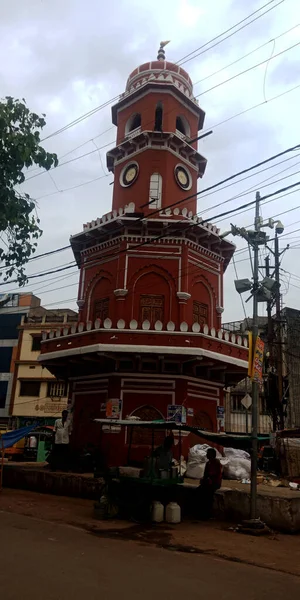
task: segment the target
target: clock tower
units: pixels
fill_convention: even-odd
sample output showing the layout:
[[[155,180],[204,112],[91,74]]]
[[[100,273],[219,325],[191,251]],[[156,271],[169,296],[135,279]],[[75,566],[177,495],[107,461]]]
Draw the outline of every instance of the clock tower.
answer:
[[[72,443],[77,449],[88,443],[99,444],[99,426],[94,422],[94,418],[105,418],[107,406],[114,402],[115,415],[124,418],[130,414],[143,420],[167,419],[179,411],[191,426],[220,432],[223,428],[222,412],[224,389],[242,378],[247,368],[247,339],[222,330],[221,319],[223,308],[223,275],[234,251],[234,245],[220,237],[218,228],[197,213],[197,182],[204,174],[207,160],[198,152],[197,139],[204,122],[204,112],[193,95],[193,86],[188,73],[179,66],[165,59],[164,44],[160,45],[157,60],[142,64],[129,75],[125,90],[112,110],[112,119],[117,128],[116,146],[107,152],[107,166],[114,176],[112,207],[110,212],[85,224],[81,232],[71,237],[71,245],[81,273],[78,294],[79,324],[45,333],[40,360],[56,377],[68,380],[74,417]],[[126,460],[128,440],[124,431],[116,428],[109,462],[119,464]],[[150,442],[146,430],[136,428],[133,443],[136,460],[141,460],[149,451]],[[184,438],[184,453],[196,441],[190,435]],[[103,436],[101,449],[105,455],[107,439]]]
[[[203,127],[205,113],[199,106],[193,94],[192,82],[186,71],[180,67],[165,60],[164,48],[160,47],[157,60],[143,64],[132,72],[127,81],[126,90],[112,110],[113,123],[117,126],[117,145],[107,155],[107,168],[114,173],[113,209],[117,210],[133,202],[136,210],[141,210],[146,217],[159,217],[159,210],[165,210],[184,201],[184,206],[195,215],[196,207],[197,180],[203,176],[207,161],[197,150],[198,131]]]

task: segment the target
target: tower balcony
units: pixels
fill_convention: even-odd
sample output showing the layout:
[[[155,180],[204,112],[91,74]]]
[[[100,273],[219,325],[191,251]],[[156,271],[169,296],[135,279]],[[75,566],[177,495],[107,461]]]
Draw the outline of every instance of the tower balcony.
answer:
[[[122,318],[114,322],[108,317],[102,322],[100,320],[83,322],[43,332],[43,337],[41,353],[39,360],[46,367],[55,372],[55,364],[61,365],[63,360],[65,366],[75,361],[76,370],[80,362],[87,364],[87,361],[99,361],[103,357],[116,359],[117,356],[123,356],[165,357],[169,360],[185,361],[196,361],[201,365],[213,370],[221,370],[228,373],[229,379],[223,381],[227,383],[233,381],[233,373],[239,379],[244,375],[248,365],[248,341],[247,336],[237,335],[221,329],[217,331],[213,328],[195,323],[190,327],[185,321],[177,324],[171,321],[164,325],[158,320],[152,325],[146,320],[140,324],[134,319],[127,323]]]
[[[205,171],[207,162],[206,158],[199,153],[192,145],[187,142],[186,137],[176,129],[176,133],[172,132],[163,132],[143,130],[139,127],[127,134],[123,142],[111,150],[107,152],[107,167],[110,172],[114,172],[116,165],[129,158],[133,158],[135,154],[151,149],[168,151],[176,154],[182,160],[189,164],[189,163],[198,170],[198,177],[202,178]]]

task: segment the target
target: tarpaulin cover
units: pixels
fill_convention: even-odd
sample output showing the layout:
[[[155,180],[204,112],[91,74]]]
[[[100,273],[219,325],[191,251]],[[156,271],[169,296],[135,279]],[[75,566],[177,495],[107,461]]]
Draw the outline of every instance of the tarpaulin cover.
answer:
[[[24,427],[2,434],[2,435],[0,439],[0,450],[2,446],[2,443],[4,448],[4,449],[12,447],[15,444],[30,433],[31,431],[37,427],[37,423],[34,423],[29,426]]]

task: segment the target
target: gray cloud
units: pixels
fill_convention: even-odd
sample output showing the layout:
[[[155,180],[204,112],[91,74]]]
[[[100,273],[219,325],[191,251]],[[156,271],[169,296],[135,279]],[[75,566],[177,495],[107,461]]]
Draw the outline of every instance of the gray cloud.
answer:
[[[160,39],[172,39],[167,49],[167,57],[175,62],[260,6],[258,1],[242,3],[238,0],[218,0],[214,3],[201,3],[197,0],[153,0],[142,3],[138,0],[88,0],[84,3],[80,0],[26,0],[2,0],[0,7],[0,45],[2,60],[0,66],[0,87],[2,95],[24,96],[31,110],[47,113],[46,135],[122,92],[129,74],[139,63],[155,58]],[[214,128],[214,134],[199,144],[199,149],[208,158],[208,167],[199,190],[297,142],[295,125],[298,121],[297,92],[258,108],[218,127],[214,126],[225,119],[263,101],[264,68],[259,68],[199,97],[206,114],[205,128]],[[99,216],[110,209],[112,189],[110,176],[76,189],[42,198],[37,203],[44,233],[39,243],[39,252],[66,245],[70,234],[80,231],[83,223]],[[195,82],[222,67],[293,26],[293,8],[297,9],[297,0],[289,0],[218,46],[184,65]],[[56,192],[56,186],[61,190],[84,183],[104,174],[99,156],[96,152],[80,160],[72,162],[53,171],[30,180],[23,186],[33,197],[38,198]],[[115,129],[96,137],[111,126],[111,108],[107,107],[77,126],[45,142],[45,147],[61,156],[93,137],[98,147],[115,142]],[[298,74],[297,51],[268,67],[267,94],[269,98],[296,84]],[[288,163],[277,168],[204,198],[199,197],[198,210],[210,218],[218,212],[209,208],[239,193],[285,167]],[[269,56],[272,48],[268,47],[195,87],[197,94]],[[243,317],[240,301],[233,289],[234,269],[229,266],[225,280],[225,320]],[[28,273],[51,269],[73,259],[69,251],[48,260],[33,261],[28,267]],[[262,211],[265,216],[278,213],[297,204],[298,194],[265,206]],[[49,293],[50,287],[39,292],[45,304],[76,296],[76,287]],[[248,213],[220,222],[222,228],[227,229],[231,219],[240,224],[250,224],[253,213]],[[296,249],[285,257],[285,268],[297,273]],[[96,148],[89,142],[81,148],[64,158],[62,162]],[[249,262],[236,263],[239,276],[249,276]],[[276,45],[276,51],[295,43],[295,33]],[[291,232],[300,214],[295,211],[285,218]],[[291,286],[286,300],[295,305],[297,289]],[[55,287],[76,281],[76,273],[67,280],[63,274]],[[251,194],[225,205],[231,208],[251,199]],[[48,284],[46,279],[27,286],[34,291]],[[106,148],[99,151],[105,169]],[[277,183],[265,191],[277,189]],[[297,175],[285,183],[297,180]],[[236,240],[239,247],[244,244]]]

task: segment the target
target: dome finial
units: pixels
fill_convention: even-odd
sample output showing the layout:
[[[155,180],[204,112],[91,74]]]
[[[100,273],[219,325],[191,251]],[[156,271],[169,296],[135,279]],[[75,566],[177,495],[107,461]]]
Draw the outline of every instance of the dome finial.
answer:
[[[157,57],[157,60],[162,61],[166,60],[165,59],[165,53],[164,48],[169,42],[170,44],[170,40],[166,41],[164,41],[160,42],[160,46]]]

